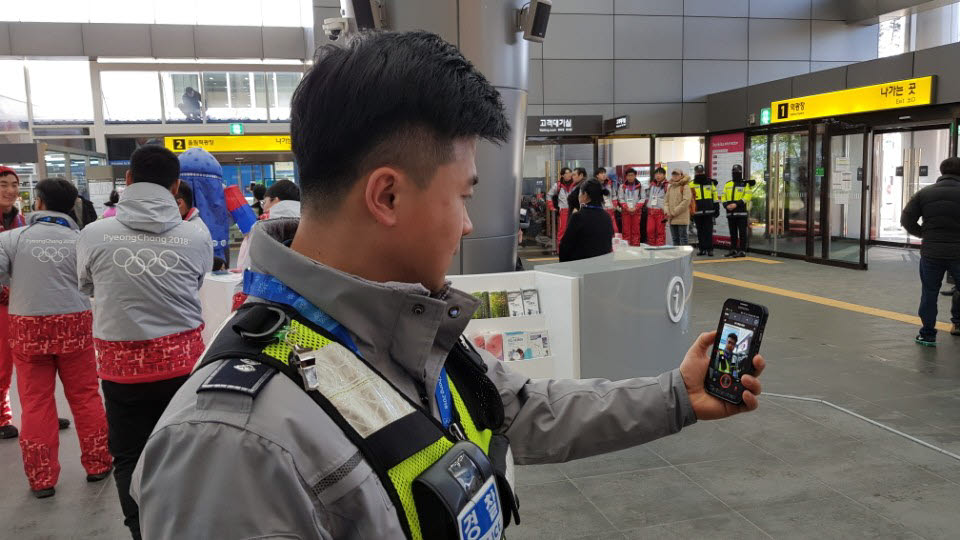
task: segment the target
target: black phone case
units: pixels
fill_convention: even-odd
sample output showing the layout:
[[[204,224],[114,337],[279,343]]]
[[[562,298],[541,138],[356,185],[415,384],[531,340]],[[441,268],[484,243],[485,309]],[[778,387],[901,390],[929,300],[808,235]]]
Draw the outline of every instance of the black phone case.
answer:
[[[743,374],[751,374],[754,372],[753,365],[753,359],[759,352],[763,337],[769,313],[767,307],[757,304],[751,304],[762,308],[762,313],[761,318],[755,338],[751,346],[747,359],[747,368],[743,370]],[[713,390],[713,385],[709,378],[709,370],[705,378],[705,389],[709,394],[722,400],[737,405],[743,404],[742,395],[742,390],[738,400],[733,400]],[[711,360],[717,346],[715,342],[711,350]]]

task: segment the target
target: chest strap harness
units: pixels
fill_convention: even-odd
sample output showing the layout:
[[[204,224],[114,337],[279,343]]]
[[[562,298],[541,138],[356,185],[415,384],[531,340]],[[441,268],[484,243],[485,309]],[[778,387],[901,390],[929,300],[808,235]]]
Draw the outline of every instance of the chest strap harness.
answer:
[[[443,371],[453,400],[452,420],[446,429],[422,404],[416,404],[360,356],[341,344],[333,334],[303,317],[294,309],[284,305],[249,303],[241,307],[215,339],[196,369],[224,359],[223,363],[199,386],[198,391],[236,391],[255,397],[275,373],[283,373],[307,393],[339,427],[360,452],[381,481],[394,506],[406,537],[416,540],[465,537],[463,509],[474,498],[480,498],[484,479],[495,479],[496,502],[487,494],[486,505],[499,505],[504,527],[512,518],[519,524],[518,503],[513,486],[513,459],[506,436],[493,434],[504,422],[503,405],[497,388],[486,375],[486,365],[469,343],[462,338],[450,352]],[[492,538],[502,538],[502,531]]]

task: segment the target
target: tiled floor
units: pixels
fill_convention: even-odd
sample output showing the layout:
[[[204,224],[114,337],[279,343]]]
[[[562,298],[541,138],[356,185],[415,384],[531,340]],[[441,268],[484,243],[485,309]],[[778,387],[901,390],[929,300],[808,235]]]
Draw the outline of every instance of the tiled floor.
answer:
[[[723,539],[782,538],[957,538],[960,523],[960,461],[823,404],[766,396],[758,412],[718,422],[701,422],[676,435],[637,448],[563,464],[519,467],[522,526],[508,528],[509,539],[610,538],[700,538]],[[960,455],[960,339],[942,335],[938,350],[922,349],[911,342],[917,329],[908,324],[704,280],[695,281],[693,327],[698,331],[714,328],[722,301],[731,296],[768,305],[772,315],[762,348],[770,366],[763,377],[766,391],[826,400]],[[30,498],[22,472],[19,449],[15,441],[0,441],[0,539],[127,538],[120,520],[114,483],[85,484],[74,430],[65,431],[61,449],[63,471],[56,498],[40,501]],[[918,289],[915,255],[911,252],[874,249],[869,273],[789,261],[775,265],[746,262],[697,266],[696,270],[904,313],[915,313]],[[948,320],[949,299],[941,299],[941,320]]]

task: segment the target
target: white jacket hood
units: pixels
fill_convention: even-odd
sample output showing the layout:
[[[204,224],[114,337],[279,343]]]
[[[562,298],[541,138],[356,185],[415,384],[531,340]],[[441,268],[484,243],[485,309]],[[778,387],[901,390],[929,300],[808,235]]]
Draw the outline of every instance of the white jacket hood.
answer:
[[[117,210],[116,219],[126,226],[134,230],[158,234],[164,233],[183,222],[175,199],[171,192],[159,185],[145,182],[129,185],[124,191],[120,200],[116,206]]]

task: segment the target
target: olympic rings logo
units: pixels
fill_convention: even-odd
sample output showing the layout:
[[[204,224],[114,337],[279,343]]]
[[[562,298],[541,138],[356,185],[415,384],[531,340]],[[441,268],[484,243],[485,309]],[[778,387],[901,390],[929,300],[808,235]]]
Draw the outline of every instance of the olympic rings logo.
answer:
[[[56,264],[63,262],[65,258],[70,252],[69,248],[39,247],[34,247],[31,251],[31,255],[41,262],[44,263],[52,262]]]
[[[176,252],[169,250],[163,250],[158,253],[154,250],[149,248],[140,249],[135,253],[130,249],[122,247],[113,252],[113,261],[118,267],[123,268],[129,276],[138,276],[146,273],[154,277],[160,277],[166,274],[172,269],[178,266],[180,262],[180,257]]]

